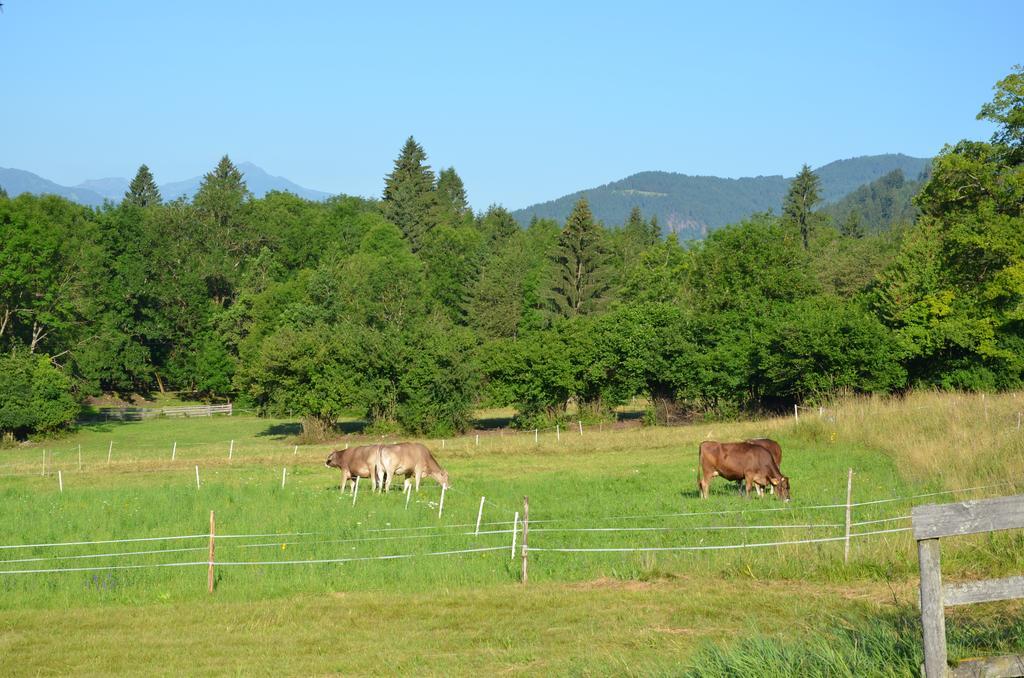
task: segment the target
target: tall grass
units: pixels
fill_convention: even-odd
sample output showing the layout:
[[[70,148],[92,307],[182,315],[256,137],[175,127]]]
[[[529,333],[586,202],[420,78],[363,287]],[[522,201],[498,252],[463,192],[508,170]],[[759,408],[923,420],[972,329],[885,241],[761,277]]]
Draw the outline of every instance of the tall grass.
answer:
[[[798,637],[785,639],[760,633],[751,633],[731,643],[706,643],[692,658],[684,675],[694,678],[721,678],[758,675],[767,678],[797,676],[820,678],[869,676],[919,677],[923,656],[920,639],[919,612],[915,607],[903,606],[891,609],[841,614],[830,620],[825,627],[804,628]],[[1024,607],[1018,604],[1000,604],[973,616],[954,614],[947,618],[947,643],[951,658],[1019,652],[1024,634]]]
[[[936,480],[949,488],[953,488],[1023,479],[1024,473],[1024,428],[1017,428],[1024,408],[1024,395],[1015,393],[993,394],[977,394],[918,391],[903,397],[881,396],[850,397],[839,400],[828,407],[824,417],[805,417],[807,434],[822,436],[835,432],[841,439],[886,453],[898,464],[900,472],[909,479],[924,481]]]

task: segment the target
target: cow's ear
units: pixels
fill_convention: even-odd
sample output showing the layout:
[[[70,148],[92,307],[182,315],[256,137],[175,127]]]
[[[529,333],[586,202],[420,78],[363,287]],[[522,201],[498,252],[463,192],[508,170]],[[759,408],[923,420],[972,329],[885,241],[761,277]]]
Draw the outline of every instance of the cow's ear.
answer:
[[[769,480],[772,484],[773,485],[778,485],[779,482],[777,478],[773,478]]]

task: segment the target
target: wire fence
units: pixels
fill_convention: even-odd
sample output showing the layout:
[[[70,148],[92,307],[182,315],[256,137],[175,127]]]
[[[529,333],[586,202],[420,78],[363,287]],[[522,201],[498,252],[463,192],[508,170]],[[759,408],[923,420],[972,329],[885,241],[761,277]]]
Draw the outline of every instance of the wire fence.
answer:
[[[509,544],[495,544],[495,539],[512,542],[511,555],[516,556],[516,540],[526,533],[522,520],[440,524],[405,527],[364,527],[361,534],[338,537],[337,531],[268,531],[220,534],[206,533],[60,541],[0,545],[0,551],[17,555],[17,551],[32,549],[51,551],[0,560],[0,575],[8,576],[192,567],[256,567],[339,564],[359,562],[390,561],[509,551]],[[833,543],[907,533],[910,526],[886,527],[882,524],[910,520],[905,513],[855,522],[763,522],[735,524],[710,524],[705,521],[687,525],[599,525],[592,522],[624,520],[642,521],[682,517],[708,519],[720,516],[763,515],[767,512],[834,509],[902,502],[952,494],[964,494],[1015,485],[1009,482],[842,504],[825,504],[797,507],[667,513],[643,515],[588,517],[589,525],[579,525],[580,519],[569,516],[530,520],[533,544],[521,546],[524,558],[527,554],[610,554],[732,551]],[[169,542],[210,541],[210,549],[214,540],[237,556],[264,548],[307,547],[326,548],[382,542],[413,543],[426,539],[457,539],[473,542],[462,548],[384,553],[327,554],[323,557],[279,559],[249,559],[240,557],[172,562],[165,557],[207,551],[207,546],[172,546]],[[692,543],[601,545],[592,546],[558,542],[569,535],[650,534],[693,535],[711,532],[740,533],[803,531],[811,534],[826,530],[826,535],[757,541],[740,540],[714,544]],[[108,546],[118,544],[134,545],[125,551],[107,549],[100,553],[79,553],[66,551],[99,545]],[[112,560],[109,564],[72,566],[76,560]],[[508,509],[481,497],[480,506],[489,503],[503,511]],[[882,529],[852,530],[875,525]],[[143,544],[152,544],[158,548],[138,548]],[[139,562],[158,557],[159,562]],[[827,534],[845,530],[844,534]]]

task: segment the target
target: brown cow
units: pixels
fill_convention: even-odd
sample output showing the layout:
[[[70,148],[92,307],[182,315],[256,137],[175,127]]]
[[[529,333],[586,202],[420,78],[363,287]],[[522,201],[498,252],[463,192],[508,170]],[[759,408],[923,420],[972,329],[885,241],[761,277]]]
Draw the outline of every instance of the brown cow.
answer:
[[[373,489],[377,489],[378,485],[377,478],[381,445],[364,445],[342,450],[337,450],[332,452],[325,461],[325,466],[337,468],[341,471],[342,477],[340,488],[343,492],[346,485],[350,479],[354,486],[356,477],[371,478],[373,483]]]
[[[790,500],[789,478],[783,476],[770,451],[762,446],[746,442],[724,443],[713,441],[703,441],[699,449],[699,470],[698,487],[702,498],[707,498],[710,481],[714,476],[720,476],[727,480],[741,480],[745,482],[748,499],[750,490],[755,485],[759,487],[772,486],[778,488],[778,497],[786,502]]]
[[[776,440],[765,438],[759,438],[755,439],[747,439],[746,442],[758,445],[765,448],[771,453],[776,465],[781,468],[782,452],[780,444]],[[770,486],[769,491],[774,494],[774,486]],[[760,495],[761,488],[757,487]]]
[[[415,488],[418,492],[421,479],[425,477],[430,477],[446,488],[450,488],[448,473],[438,463],[427,448],[419,443],[400,443],[392,445],[386,445],[381,448],[380,459],[380,468],[383,476],[377,480],[382,483],[385,492],[389,491],[393,478],[397,475],[404,475],[408,484],[410,476],[415,479]]]
[[[751,443],[765,448],[771,453],[776,465],[781,467],[782,455],[782,450],[780,445],[776,440],[765,438],[758,438],[756,439],[747,439],[745,442]]]

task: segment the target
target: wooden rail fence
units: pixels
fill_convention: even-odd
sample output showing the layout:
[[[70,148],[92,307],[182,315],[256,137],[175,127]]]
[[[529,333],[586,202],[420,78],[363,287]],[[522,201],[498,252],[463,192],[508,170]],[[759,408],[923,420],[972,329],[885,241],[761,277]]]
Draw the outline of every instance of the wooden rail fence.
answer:
[[[224,414],[229,416],[233,415],[233,406],[230,402],[229,404],[182,406],[159,408],[125,407],[100,407],[97,413],[82,417],[82,421],[90,422],[99,421],[139,421],[147,419],[162,417],[205,417],[217,414]]]
[[[925,663],[924,672],[927,678],[936,678],[948,676],[984,676],[999,677],[1024,676],[1024,656],[1008,656],[963,662],[952,672],[948,671],[944,608],[950,606],[1024,598],[1024,576],[943,585],[941,580],[940,538],[1011,529],[1024,528],[1024,495],[1006,497],[949,504],[923,505],[912,509],[912,520],[914,537],[918,545],[920,572],[920,595]]]

